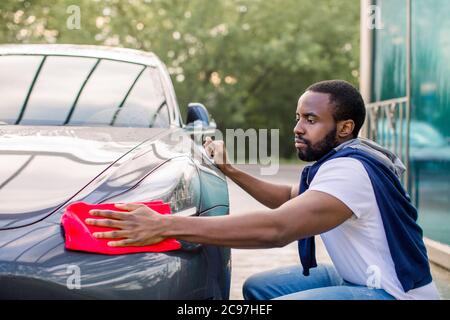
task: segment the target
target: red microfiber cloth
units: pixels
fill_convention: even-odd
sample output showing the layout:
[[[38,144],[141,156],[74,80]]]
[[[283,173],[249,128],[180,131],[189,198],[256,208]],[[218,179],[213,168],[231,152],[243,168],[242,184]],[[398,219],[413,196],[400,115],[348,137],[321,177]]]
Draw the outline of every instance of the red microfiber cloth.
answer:
[[[121,211],[127,212],[115,207],[114,204],[89,204],[81,202],[77,202],[68,206],[61,218],[61,222],[65,232],[65,245],[66,249],[73,250],[97,253],[113,255],[133,253],[144,252],[162,252],[180,249],[181,244],[174,239],[166,239],[161,242],[151,245],[145,246],[111,247],[106,244],[110,241],[116,241],[121,239],[98,239],[93,236],[93,232],[104,232],[118,229],[113,228],[93,226],[85,224],[85,219],[89,218],[94,219],[106,219],[103,217],[93,216],[88,213],[93,209]],[[169,204],[159,201],[148,202],[143,203],[155,211],[161,214],[170,214],[171,210]]]

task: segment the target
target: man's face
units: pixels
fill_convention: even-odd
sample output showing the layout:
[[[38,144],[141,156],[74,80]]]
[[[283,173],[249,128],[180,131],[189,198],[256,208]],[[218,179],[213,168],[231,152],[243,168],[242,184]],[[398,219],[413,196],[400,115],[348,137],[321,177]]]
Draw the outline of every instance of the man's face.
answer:
[[[299,98],[296,114],[296,125],[294,129],[295,139],[295,146],[297,150],[298,156],[301,160],[310,162],[318,160],[329,152],[338,145],[336,123],[333,117],[333,106],[329,100],[329,94],[307,91]]]

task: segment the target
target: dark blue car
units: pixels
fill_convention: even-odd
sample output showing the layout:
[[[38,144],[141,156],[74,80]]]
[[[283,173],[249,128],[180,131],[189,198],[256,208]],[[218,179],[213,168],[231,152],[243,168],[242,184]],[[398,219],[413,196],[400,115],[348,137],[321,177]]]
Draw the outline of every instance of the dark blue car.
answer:
[[[183,242],[180,250],[164,253],[143,253],[111,256],[66,250],[60,219],[65,207],[71,203],[79,201],[91,203],[140,202],[160,200],[170,203],[172,214],[179,215],[208,216],[226,215],[229,211],[229,197],[225,177],[202,152],[201,136],[214,128],[204,107],[194,103],[188,110],[188,124],[183,124],[172,83],[164,65],[154,54],[134,50],[91,46],[55,45],[0,45],[0,299],[228,299],[230,282],[230,249]]]

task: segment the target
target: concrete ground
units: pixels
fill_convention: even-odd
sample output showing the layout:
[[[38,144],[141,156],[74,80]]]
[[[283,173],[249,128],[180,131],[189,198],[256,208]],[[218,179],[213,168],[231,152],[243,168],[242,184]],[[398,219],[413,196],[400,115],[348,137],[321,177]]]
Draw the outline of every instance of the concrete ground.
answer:
[[[230,299],[237,300],[242,300],[242,286],[246,278],[255,273],[289,265],[300,265],[297,249],[297,244],[295,241],[284,248],[251,250],[232,249],[232,274]],[[231,214],[240,214],[254,210],[260,209],[264,209],[265,207],[252,198],[229,179],[229,186],[231,207],[230,210]],[[239,168],[273,183],[288,184],[290,185],[298,183],[301,166],[291,165],[281,165],[278,174],[274,176],[260,176],[260,172],[258,166],[246,165]],[[432,264],[432,271],[434,279],[443,299],[450,299],[450,272],[437,266]],[[318,263],[332,263],[322,242],[319,237],[316,237],[316,253]]]

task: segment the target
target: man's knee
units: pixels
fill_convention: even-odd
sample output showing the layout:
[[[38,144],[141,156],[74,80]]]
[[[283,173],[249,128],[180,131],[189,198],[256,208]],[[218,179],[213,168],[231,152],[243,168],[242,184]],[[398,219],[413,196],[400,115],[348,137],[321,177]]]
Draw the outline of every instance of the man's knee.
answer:
[[[253,275],[246,279],[243,286],[243,298],[246,300],[262,300],[266,299],[264,296],[265,286],[265,282],[262,278],[262,277],[257,275]]]
[[[315,288],[331,286],[337,286],[342,284],[342,278],[340,278],[332,265],[322,265],[315,268],[311,269],[311,275],[307,277],[303,276],[300,266],[291,266],[263,272],[250,276],[245,282],[243,286],[243,296],[245,300],[266,300],[271,299],[288,294],[296,292]]]

